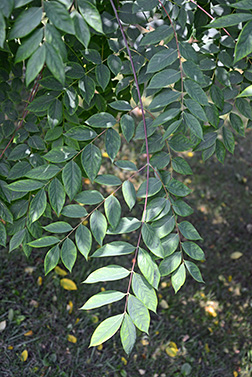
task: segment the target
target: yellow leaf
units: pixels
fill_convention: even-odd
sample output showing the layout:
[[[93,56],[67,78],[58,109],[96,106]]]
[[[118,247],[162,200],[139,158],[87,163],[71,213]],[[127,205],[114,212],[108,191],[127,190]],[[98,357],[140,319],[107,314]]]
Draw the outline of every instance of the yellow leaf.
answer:
[[[193,157],[194,155],[194,153],[192,152],[188,152],[187,155],[189,157]]]
[[[205,350],[207,354],[208,352],[209,354],[210,350],[207,342],[205,345]]]
[[[80,320],[80,318],[77,318],[75,322],[75,324],[78,324]]]
[[[127,360],[123,357],[121,357],[121,360],[126,367],[127,364]]]
[[[169,343],[165,350],[168,355],[168,356],[172,357],[176,357],[177,353],[178,353],[178,349],[176,343],[172,342],[169,342]]]
[[[235,252],[234,252],[230,255],[231,259],[236,260],[240,258],[241,256],[242,258],[243,253],[242,253],[238,251],[237,251]]]
[[[37,280],[38,287],[39,286],[43,285],[42,284],[42,278],[40,275]]]
[[[56,273],[57,274],[61,276],[66,276],[68,273],[64,270],[58,266],[56,266],[54,270]]]
[[[97,346],[97,350],[100,351],[103,349],[103,344],[101,344]]]
[[[103,152],[102,155],[104,157],[108,158],[109,157],[107,152]]]
[[[13,348],[13,346],[8,346],[8,350],[12,350]]]
[[[73,309],[73,305],[72,301],[69,301],[68,306],[67,304],[67,309],[70,315],[72,313]]]
[[[232,280],[232,276],[230,274],[228,277],[228,282],[231,282]]]
[[[26,336],[32,336],[33,335],[33,331],[31,330],[27,332],[23,335]]]
[[[71,279],[64,278],[62,279],[61,279],[60,283],[62,287],[66,290],[77,290],[77,286],[76,285]]]
[[[25,350],[21,353],[20,358],[22,362],[25,362],[27,360],[28,356],[28,352],[29,351]]]
[[[68,334],[67,339],[68,341],[72,343],[76,343],[77,342],[77,338],[75,336]]]
[[[101,291],[104,292],[105,290],[105,288],[103,287],[101,287]]]
[[[85,220],[81,223],[85,226],[88,225],[88,220]]]
[[[142,339],[141,342],[143,346],[145,346],[149,345],[149,341],[146,339]]]
[[[205,307],[205,309],[206,313],[207,313],[213,317],[216,317],[217,315],[217,314],[213,306],[211,305],[209,305]]]
[[[91,182],[88,178],[85,178],[84,181],[85,184],[89,185]]]
[[[99,322],[99,320],[98,316],[94,315],[92,317],[92,321],[94,324]]]
[[[234,377],[238,377],[238,372],[237,371],[233,371],[233,375]]]

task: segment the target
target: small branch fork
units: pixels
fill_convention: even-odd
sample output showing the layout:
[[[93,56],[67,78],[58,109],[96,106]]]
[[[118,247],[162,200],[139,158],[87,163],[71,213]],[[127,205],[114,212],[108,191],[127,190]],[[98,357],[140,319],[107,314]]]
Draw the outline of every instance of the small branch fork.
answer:
[[[132,57],[125,33],[122,26],[118,13],[113,0],[109,0],[114,11],[118,24],[120,28],[121,32],[127,51],[130,61],[132,69],[136,87],[142,114],[143,124],[144,128],[147,162],[146,167],[147,165],[147,173],[146,192],[142,220],[140,231],[137,244],[135,253],[131,270],[129,282],[127,290],[125,306],[124,310],[124,314],[126,314],[127,305],[128,301],[131,284],[132,279],[136,261],[140,244],[141,238],[141,232],[143,224],[145,220],[147,204],[148,201],[149,183],[150,167],[149,162],[150,160],[148,143],[147,128],[145,115],[144,108],[141,96],[140,88],[138,82],[136,71],[134,66]]]

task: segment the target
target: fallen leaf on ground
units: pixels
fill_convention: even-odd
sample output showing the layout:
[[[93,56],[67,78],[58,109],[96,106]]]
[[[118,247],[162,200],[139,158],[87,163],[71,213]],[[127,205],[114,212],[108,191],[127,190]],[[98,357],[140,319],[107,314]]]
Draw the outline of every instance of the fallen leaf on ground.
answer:
[[[243,253],[242,253],[238,251],[234,252],[230,255],[230,257],[231,259],[236,260],[240,258],[241,256],[242,258]]]
[[[61,279],[60,283],[62,287],[66,290],[77,290],[77,286],[76,285],[71,279],[64,278],[62,279]]]
[[[33,331],[31,330],[27,331],[24,335],[25,336],[32,336],[33,335]]]
[[[172,357],[176,357],[177,353],[178,353],[178,349],[176,343],[172,342],[169,342],[169,343],[165,350],[168,356]]]
[[[1,321],[0,324],[0,331],[3,331],[6,327],[6,321],[4,320],[5,321]]]
[[[72,343],[76,343],[77,342],[77,338],[74,336],[69,334],[67,337],[67,340]]]
[[[58,266],[56,266],[54,270],[56,273],[57,274],[61,276],[66,276],[68,273],[64,270]]]
[[[28,356],[28,352],[29,351],[25,350],[21,353],[20,358],[22,362],[25,362],[27,360]]]

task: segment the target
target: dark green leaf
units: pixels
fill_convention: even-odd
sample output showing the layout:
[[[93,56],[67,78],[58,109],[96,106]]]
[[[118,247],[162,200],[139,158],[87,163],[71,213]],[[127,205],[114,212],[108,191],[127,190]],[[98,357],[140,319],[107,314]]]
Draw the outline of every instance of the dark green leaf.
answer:
[[[197,136],[198,138],[203,139],[203,133],[202,128],[198,120],[191,114],[185,112],[184,115],[185,122],[187,126],[193,134]]]
[[[43,67],[45,62],[46,56],[46,50],[45,45],[43,45],[39,47],[38,48],[29,59],[28,62],[26,70],[26,85],[28,86],[37,76]]]
[[[145,244],[152,253],[158,257],[163,258],[164,256],[164,252],[163,247],[158,236],[156,236],[155,232],[151,226],[145,223],[143,223],[142,230],[141,229],[143,240]]]
[[[101,175],[98,175],[95,180],[95,182],[101,184],[101,185],[116,186],[120,186],[121,184],[121,180],[117,177],[111,174],[105,174]]]
[[[198,65],[193,62],[194,61],[188,60],[184,62],[183,63],[183,70],[186,76],[202,85],[206,84],[206,82],[205,78]]]
[[[63,233],[70,232],[72,229],[71,225],[67,223],[62,221],[57,221],[59,222],[52,223],[44,227],[43,228],[47,231],[51,233]]]
[[[192,80],[188,79],[187,78],[184,82],[185,88],[190,97],[198,102],[202,105],[208,105],[208,99],[205,93],[202,89],[199,84]]]
[[[29,218],[31,223],[32,223],[39,219],[43,214],[46,208],[47,203],[47,199],[46,194],[44,189],[41,189],[33,198],[30,204],[29,211]]]
[[[167,257],[174,253],[176,250],[179,244],[179,235],[174,233],[171,233],[161,240],[162,245],[164,250],[164,256]]]
[[[191,223],[187,221],[184,221],[179,224],[178,225],[180,231],[184,237],[190,240],[199,240],[203,239],[201,237],[195,228]]]
[[[172,108],[162,113],[153,121],[152,126],[152,127],[156,127],[161,125],[173,119],[180,113],[180,109],[176,108]]]
[[[149,309],[155,312],[156,312],[157,304],[157,297],[155,291],[148,282],[143,276],[136,273],[133,274],[132,285],[133,291],[137,298],[142,301],[145,306]]]
[[[250,103],[244,98],[237,98],[235,102],[235,105],[240,113],[247,118],[250,118],[248,119],[252,120],[252,109]]]
[[[154,31],[146,33],[140,43],[141,46],[152,45],[158,43],[162,40],[169,38],[173,35],[173,31],[172,27],[164,24],[165,25],[158,26]]]
[[[181,182],[177,180],[173,179],[167,184],[166,188],[167,186],[168,191],[174,195],[181,197],[182,197],[186,196],[192,192],[192,190],[190,189],[185,185]]]
[[[91,249],[92,243],[92,237],[91,233],[88,228],[81,224],[77,229],[75,233],[75,237],[76,243],[78,249],[85,258],[86,260],[88,259],[88,255]]]
[[[193,209],[186,203],[182,200],[178,199],[180,200],[176,200],[173,205],[173,208],[176,214],[180,215],[178,216],[186,217],[192,214],[193,213]]]
[[[213,101],[216,106],[221,110],[223,110],[224,104],[224,97],[223,92],[218,86],[214,85],[212,85],[210,90],[210,94]]]
[[[110,80],[110,71],[107,66],[103,64],[98,64],[95,69],[95,73],[98,84],[103,90],[103,92],[106,88]]]
[[[112,228],[116,228],[120,220],[121,214],[121,207],[120,203],[116,197],[112,195],[110,195],[105,201],[104,205],[105,213],[109,223],[112,227]]]
[[[95,83],[92,78],[88,77],[90,76],[85,75],[78,83],[78,87],[81,95],[83,98],[87,103],[89,105],[95,93]]]
[[[36,51],[40,44],[42,40],[43,36],[43,30],[42,28],[35,31],[20,45],[17,51],[15,58],[15,63],[17,63],[28,58],[29,57]]]
[[[27,35],[32,31],[40,24],[42,17],[42,8],[35,7],[31,7],[23,11],[18,17],[15,22],[13,27],[10,32],[8,39],[11,40],[17,38],[21,38]]]
[[[166,215],[168,216],[163,216],[163,217],[153,222],[151,226],[155,233],[157,237],[161,239],[173,231],[175,224],[175,220],[173,215]]]
[[[171,282],[173,287],[175,291],[176,294],[180,288],[181,288],[185,281],[186,277],[186,272],[184,264],[185,263],[181,264],[179,268],[172,274],[171,278]]]
[[[111,235],[115,234],[115,235],[119,234],[130,233],[136,230],[141,226],[141,222],[138,219],[130,217],[125,217],[121,218],[119,223],[116,228],[109,227],[107,234]]]
[[[104,199],[104,198],[101,193],[95,190],[87,190],[80,193],[75,197],[75,201],[76,201],[82,204],[86,204],[90,205],[97,204],[103,201]]]
[[[130,210],[134,207],[136,200],[136,193],[133,183],[128,180],[129,181],[125,181],[122,186],[122,191],[124,199],[126,203],[130,209]]]
[[[117,131],[116,132],[113,128],[107,130],[106,135],[105,143],[106,149],[107,152],[112,161],[113,162],[120,148],[121,144],[121,138]]]
[[[185,175],[189,175],[193,174],[193,173],[189,165],[186,160],[185,160],[181,157],[176,157],[172,159],[172,167],[177,173]]]
[[[120,72],[122,64],[121,60],[118,56],[114,55],[109,55],[107,62],[110,69],[114,74],[115,75],[116,75]]]
[[[69,14],[69,13],[65,7],[59,3],[55,1],[51,1],[49,2],[45,2],[44,5],[44,9],[46,13],[47,16],[54,26],[63,31],[70,34],[75,34],[75,32],[73,22]]]
[[[151,73],[159,71],[166,67],[170,65],[178,58],[178,54],[176,50],[175,50],[171,48],[169,49],[165,49],[155,54],[150,60],[147,69],[147,73]]]
[[[147,251],[141,248],[139,248],[138,257],[137,262],[138,260],[138,266],[140,270],[145,277],[148,282],[156,289],[158,289],[159,282],[160,278],[160,273],[157,265],[151,256]]]
[[[102,27],[102,23],[100,15],[97,9],[94,4],[93,5],[90,1],[84,0],[78,0],[78,4],[79,10],[81,14],[87,23],[99,33],[103,33]]]
[[[93,334],[91,339],[90,346],[88,347],[97,346],[105,342],[109,339],[117,332],[120,327],[124,317],[124,313],[119,315],[113,316],[109,318],[108,318],[102,322],[100,324],[96,329]],[[91,3],[90,6],[92,5]]]
[[[182,254],[179,250],[179,252],[175,252],[171,255],[165,258],[160,264],[159,268],[161,275],[162,276],[166,276],[168,275],[177,269],[181,263],[182,259]]]
[[[181,93],[170,89],[171,88],[166,88],[168,89],[164,89],[159,93],[157,94],[151,102],[149,106],[148,106],[150,110],[151,111],[155,110],[156,111],[160,110],[166,106],[171,103],[173,103],[180,97]]]
[[[6,229],[3,223],[1,221],[0,224],[0,245],[4,247],[6,246],[6,242],[7,236]]]
[[[78,12],[75,11],[71,13],[74,25],[75,33],[76,38],[87,48],[88,47],[91,35],[90,34],[89,28],[86,23],[84,19]]]
[[[123,241],[116,241],[109,243],[96,250],[92,256],[93,257],[99,257],[118,256],[125,255],[133,253],[135,250],[135,246]]]
[[[124,136],[128,143],[131,140],[134,134],[135,130],[135,123],[133,118],[129,115],[125,114],[126,115],[123,115],[120,121],[120,123],[122,130]]]
[[[245,136],[244,125],[242,120],[238,115],[234,113],[230,113],[230,122],[232,127],[236,132],[242,136]]]
[[[25,229],[22,229],[13,235],[13,236],[10,240],[9,248],[9,252],[10,252],[18,247],[22,242],[24,238],[25,234]]]
[[[233,154],[234,153],[235,145],[235,140],[232,132],[229,128],[225,127],[224,126],[222,130],[223,140],[224,144],[226,148],[229,152]]]
[[[46,275],[52,270],[56,267],[59,261],[60,255],[60,250],[58,244],[48,251],[45,257],[44,264],[45,275]]]
[[[63,116],[63,106],[61,101],[57,99],[53,102],[52,102],[48,109],[47,114],[48,118],[48,122],[51,128],[53,128],[60,124],[62,122]]]
[[[155,74],[152,78],[148,86],[148,89],[160,89],[172,84],[173,84],[180,80],[181,77],[180,72],[173,69],[167,69]]]
[[[93,212],[90,218],[90,227],[93,235],[95,239],[98,243],[100,245],[102,245],[104,237],[105,237],[107,229],[107,222],[105,216],[100,212],[96,210],[96,211]]]
[[[102,158],[101,152],[100,149],[93,144],[88,144],[84,149],[81,155],[81,160],[83,168],[87,175],[89,179],[93,182],[98,173],[100,169]]]
[[[136,331],[135,326],[130,317],[126,312],[124,318],[120,332],[120,336],[124,351],[128,354],[131,352],[134,346],[136,339]]]
[[[133,162],[126,160],[119,160],[115,162],[115,165],[120,168],[125,170],[136,171],[137,171],[137,167],[136,166]]]
[[[108,128],[112,127],[116,124],[116,120],[111,114],[104,112],[102,112],[91,116],[86,122],[89,125],[96,128]]]
[[[198,245],[193,242],[183,242],[182,245],[183,249],[192,259],[199,260],[204,260],[205,258],[205,256],[203,251]]]
[[[233,14],[230,14],[219,18],[207,25],[207,27],[214,28],[220,28],[238,25],[241,22],[245,22],[251,19],[252,19],[252,14],[248,13],[237,13]]]
[[[44,183],[39,181],[28,179],[26,180],[21,180],[14,182],[8,186],[10,190],[16,191],[19,192],[30,192],[41,188],[44,184]]]
[[[119,100],[117,101],[116,101],[109,103],[109,106],[113,108],[114,109],[122,111],[128,111],[132,110],[132,107],[131,106],[127,101],[123,100]]]
[[[85,217],[87,214],[87,210],[86,212],[85,208],[80,205],[76,204],[71,204],[73,205],[68,205],[64,207],[62,211],[62,215],[66,216],[67,217],[74,218],[78,218]]]
[[[225,159],[226,151],[226,150],[223,144],[220,140],[217,139],[216,142],[216,156],[219,161],[223,164]]]
[[[122,279],[126,277],[130,274],[130,271],[129,271],[123,267],[115,265],[108,265],[110,266],[103,267],[98,269],[91,273],[88,277],[83,283],[91,284],[92,283],[110,281],[118,280]]]
[[[204,139],[199,143],[195,149],[197,151],[201,151],[205,149],[209,148],[215,144],[217,137],[218,136],[216,132],[209,132],[204,135]]]
[[[75,140],[82,141],[86,141],[94,139],[97,135],[97,134],[95,131],[88,127],[84,126],[76,126],[67,131],[65,134],[66,137],[69,137]]]
[[[193,278],[195,280],[201,283],[204,283],[204,279],[203,281],[202,276],[200,271],[198,267],[192,262],[188,261],[184,261],[186,267],[188,271]]]
[[[148,197],[156,194],[161,190],[162,186],[162,184],[160,180],[152,177],[149,179],[148,192]],[[137,193],[137,197],[143,198],[146,196],[147,182],[148,181],[144,181],[139,188]]]
[[[149,312],[145,305],[137,298],[134,296],[130,294],[128,300],[128,312],[132,320],[138,329],[144,332],[148,333],[150,321],[150,317]]]
[[[65,166],[62,172],[62,178],[64,186],[66,192],[71,202],[81,187],[81,182],[82,176],[81,171],[79,167],[74,161],[69,161]]]
[[[0,202],[0,217],[5,221],[12,224],[13,222],[13,216],[12,214],[6,205],[1,201]]]
[[[58,51],[50,44],[49,43],[45,43],[46,49],[46,63],[49,69],[55,78],[63,85],[64,85],[65,81],[65,73],[64,64],[61,55],[59,55]]]
[[[51,150],[46,154],[42,157],[45,159],[50,162],[56,163],[60,163],[65,162],[71,159],[77,152],[71,147],[65,146],[61,146],[63,147],[58,147]]]
[[[57,216],[59,216],[62,209],[64,205],[65,201],[65,192],[63,186],[60,181],[56,178],[54,178],[51,182],[49,186],[48,192],[49,196],[50,203],[54,211],[56,212]]]
[[[68,238],[63,242],[63,244],[61,250],[61,259],[65,267],[71,272],[76,260],[77,255],[77,251],[73,241]]]
[[[28,245],[34,248],[46,247],[49,246],[59,243],[60,240],[57,238],[53,236],[48,236],[40,238],[39,238],[33,241],[28,243]]]
[[[123,292],[108,290],[110,291],[107,291],[101,292],[93,296],[89,299],[87,301],[80,309],[83,310],[89,310],[101,307],[120,300],[124,297],[125,297],[125,293],[121,293]]]
[[[152,220],[160,214],[166,203],[166,199],[164,198],[156,198],[154,199],[148,203],[146,210],[146,212],[145,221],[148,222]]]
[[[205,122],[209,121],[208,120],[204,111],[200,104],[194,100],[192,99],[186,98],[185,97],[184,102],[190,112],[195,116],[201,120]]]

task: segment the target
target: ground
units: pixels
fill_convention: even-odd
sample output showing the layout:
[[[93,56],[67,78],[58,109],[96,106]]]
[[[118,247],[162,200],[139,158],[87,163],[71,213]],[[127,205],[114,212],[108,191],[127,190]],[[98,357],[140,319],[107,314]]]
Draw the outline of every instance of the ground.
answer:
[[[98,348],[88,348],[90,337],[98,322],[111,315],[120,313],[123,309],[124,302],[119,302],[111,306],[88,312],[78,310],[88,298],[100,289],[108,289],[110,284],[87,286],[81,283],[91,271],[98,267],[98,261],[85,262],[80,255],[72,273],[65,277],[75,281],[78,289],[71,291],[64,290],[60,283],[62,276],[53,271],[45,278],[43,272],[43,252],[38,248],[28,260],[17,250],[8,255],[5,249],[0,252],[1,266],[0,348],[0,375],[4,377],[20,376],[79,377],[127,376],[166,377],[181,376],[204,377],[248,377],[252,375],[252,353],[251,330],[252,307],[251,286],[252,259],[251,248],[252,222],[252,151],[251,147],[252,131],[248,131],[247,138],[238,140],[234,156],[228,155],[224,166],[212,158],[205,163],[199,162],[200,155],[185,155],[193,169],[195,175],[185,181],[194,192],[188,198],[188,202],[196,210],[189,220],[197,227],[204,240],[200,243],[206,254],[206,261],[200,265],[206,285],[198,284],[188,277],[185,286],[175,295],[168,278],[163,278],[159,291],[159,302],[157,314],[152,314],[149,336],[139,333],[136,345],[131,355],[127,356],[122,349],[118,335]],[[125,290],[125,280],[121,280],[119,289]],[[125,257],[125,263],[130,266],[131,260]]]

